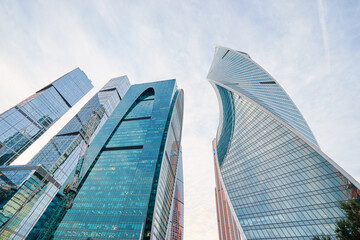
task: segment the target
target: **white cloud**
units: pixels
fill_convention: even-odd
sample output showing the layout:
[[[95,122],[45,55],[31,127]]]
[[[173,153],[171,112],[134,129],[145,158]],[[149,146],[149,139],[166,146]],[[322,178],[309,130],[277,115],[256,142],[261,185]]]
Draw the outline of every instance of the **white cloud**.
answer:
[[[330,53],[328,36],[326,22],[326,8],[325,8],[323,0],[318,0],[317,3],[318,3],[318,7],[319,21],[321,25],[321,29],[323,41],[324,49],[326,55],[328,67],[330,72],[331,68]]]

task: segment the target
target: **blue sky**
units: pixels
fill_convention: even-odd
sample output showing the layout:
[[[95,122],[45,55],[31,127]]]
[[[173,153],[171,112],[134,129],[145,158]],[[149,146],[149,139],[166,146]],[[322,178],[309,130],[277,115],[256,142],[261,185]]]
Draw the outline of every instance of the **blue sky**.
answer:
[[[179,86],[185,90],[185,114],[183,134],[183,144],[185,191],[185,239],[218,239],[215,210],[213,160],[211,154],[211,141],[215,135],[218,122],[218,105],[215,93],[205,78],[212,60],[215,44],[246,52],[272,75],[284,88],[303,114],[323,151],[358,180],[360,179],[360,67],[360,1],[268,1],[78,1],[12,1],[0,0],[0,112],[6,110],[65,73],[77,67],[81,68],[93,82],[95,89],[92,94],[113,77],[128,75],[131,83],[137,83],[176,78]],[[63,124],[59,121],[41,140],[43,145]],[[27,150],[22,157],[24,161],[37,151],[41,143]],[[64,117],[68,119],[85,101],[84,100]]]

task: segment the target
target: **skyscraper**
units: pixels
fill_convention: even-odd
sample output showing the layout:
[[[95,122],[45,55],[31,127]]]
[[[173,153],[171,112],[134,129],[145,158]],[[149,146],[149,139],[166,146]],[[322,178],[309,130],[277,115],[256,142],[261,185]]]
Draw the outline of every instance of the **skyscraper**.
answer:
[[[353,199],[360,201],[360,184],[331,159],[322,152],[311,131],[298,109],[276,80],[250,58],[249,54],[218,46],[215,51],[215,56],[207,77],[215,89],[220,107],[220,121],[217,134],[213,144],[216,181],[216,197],[219,233],[220,239],[311,239],[316,235],[325,235],[334,236],[335,221],[345,217],[339,206],[339,201]]]
[[[71,107],[76,103],[93,87],[90,80],[87,77],[78,67],[72,71],[53,82],[18,104],[0,115],[0,165],[9,165],[39,137]]]
[[[25,239],[32,230],[32,233],[29,238],[33,239],[42,231],[46,222],[52,218],[52,209],[48,207],[51,202],[54,208],[59,208],[58,204],[60,201],[61,196],[55,197],[66,181],[72,181],[71,177],[78,162],[84,152],[82,151],[94,138],[120,101],[130,86],[128,78],[124,76],[109,81],[98,93],[93,96],[69,122],[63,129],[50,140],[30,162],[25,165],[19,166],[8,166],[0,167],[0,200],[1,204],[0,213],[0,239]]]
[[[75,139],[80,139],[77,144],[78,145],[84,144],[83,133],[82,131],[84,127],[89,121],[94,112],[99,115],[99,122],[93,123],[97,126],[101,126],[105,123],[126,93],[130,86],[130,83],[126,75],[121,77],[112,79],[92,97],[70,121],[49,141],[49,143],[27,164],[32,165],[42,164],[49,170],[72,143],[76,142]],[[96,135],[97,134],[92,134],[91,142]],[[70,172],[74,169],[66,169]],[[98,127],[96,133],[101,129]]]
[[[100,131],[90,146],[86,155],[83,168],[85,175],[81,177],[80,188],[71,208],[66,214],[54,235],[54,239],[75,239],[84,238],[99,239],[103,238],[126,239],[175,239],[182,239],[168,237],[167,233],[172,233],[168,229],[172,224],[171,220],[178,216],[182,217],[183,212],[174,217],[174,209],[182,209],[182,207],[174,204],[173,198],[180,199],[179,192],[182,192],[182,169],[180,157],[183,108],[183,91],[177,89],[175,80],[162,81],[142,84],[132,85],[121,102]],[[179,233],[184,226],[180,219],[179,229]],[[181,180],[181,184],[176,181]]]

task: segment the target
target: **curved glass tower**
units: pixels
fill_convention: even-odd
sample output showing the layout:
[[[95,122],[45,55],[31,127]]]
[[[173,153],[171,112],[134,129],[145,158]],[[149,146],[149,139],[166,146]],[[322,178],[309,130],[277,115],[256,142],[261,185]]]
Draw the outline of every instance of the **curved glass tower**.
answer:
[[[142,84],[132,85],[92,142],[86,154],[82,171],[84,175],[80,176],[78,193],[71,208],[67,212],[54,235],[54,239],[140,239],[144,240],[157,239],[182,239],[183,223],[183,202],[176,204],[183,200],[182,193],[182,175],[181,142],[183,111],[183,91],[178,89],[175,80],[162,81]]]
[[[213,143],[216,181],[216,197],[219,233],[220,239],[311,239],[316,235],[328,235],[334,237],[335,221],[344,217],[344,213],[339,207],[339,201],[354,199],[360,201],[360,184],[320,150],[319,146],[309,127],[296,106],[274,78],[269,75],[265,70],[252,60],[248,54],[223,47],[216,47],[214,59],[207,77],[215,90],[220,104],[220,121],[216,138]]]

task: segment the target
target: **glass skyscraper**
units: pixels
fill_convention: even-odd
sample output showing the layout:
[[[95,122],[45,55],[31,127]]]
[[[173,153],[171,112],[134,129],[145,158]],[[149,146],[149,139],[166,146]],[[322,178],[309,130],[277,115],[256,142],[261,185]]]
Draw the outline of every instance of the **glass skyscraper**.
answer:
[[[0,168],[0,179],[1,187],[0,200],[1,204],[0,213],[0,239],[33,239],[37,237],[52,216],[52,209],[59,207],[59,202],[61,202],[61,195],[55,197],[58,192],[64,185],[68,181],[72,181],[72,175],[77,164],[82,155],[87,142],[91,143],[94,138],[120,101],[130,86],[128,78],[125,76],[110,80],[97,94],[92,97],[58,134],[53,137],[27,165],[17,166],[4,166]]]
[[[181,153],[181,139],[183,112],[183,91],[177,89],[175,80],[162,81],[142,84],[132,85],[116,109],[94,139],[87,152],[83,168],[85,174],[81,176],[80,188],[71,208],[67,212],[54,235],[54,239],[182,239],[183,225],[183,187]]]
[[[76,145],[81,145],[80,141],[84,141],[81,131],[89,121],[95,110],[99,116],[99,122],[94,124],[102,126],[107,120],[127,91],[130,87],[130,83],[127,76],[117,78],[111,79],[104,87],[100,89],[98,93],[93,96],[69,122],[66,126],[55,135],[49,142],[28,164],[33,165],[42,164],[49,170],[60,157],[76,139],[80,139],[79,143]],[[93,134],[90,140],[91,142],[96,135],[97,134]],[[96,130],[99,131],[100,127]]]
[[[77,68],[58,79],[10,109],[0,115],[0,165],[9,165],[39,137],[71,107],[81,99],[89,90],[93,88],[91,82],[84,73],[84,72]]]
[[[216,183],[216,197],[219,233],[220,239],[311,239],[317,235],[326,235],[334,237],[335,221],[345,217],[344,213],[339,207],[339,201],[353,199],[360,201],[360,184],[325,154],[321,150],[305,120],[295,105],[276,80],[250,58],[249,54],[218,46],[215,51],[215,56],[207,77],[214,88],[218,98],[220,109],[220,121],[216,138],[213,143]]]

